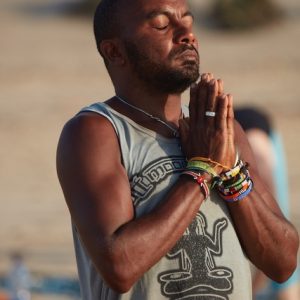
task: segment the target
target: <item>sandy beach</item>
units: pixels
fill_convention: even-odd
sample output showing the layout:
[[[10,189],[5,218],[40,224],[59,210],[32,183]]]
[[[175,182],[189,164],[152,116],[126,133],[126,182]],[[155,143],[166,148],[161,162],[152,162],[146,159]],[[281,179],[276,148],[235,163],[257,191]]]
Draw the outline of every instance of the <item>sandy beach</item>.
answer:
[[[71,235],[69,214],[56,176],[55,163],[56,147],[60,132],[65,122],[84,106],[97,101],[102,101],[114,94],[112,86],[94,43],[91,19],[66,16],[57,8],[60,1],[14,0],[2,0],[0,6],[0,31],[1,35],[0,78],[1,95],[0,128],[1,143],[0,152],[0,203],[1,207],[0,228],[0,274],[5,274],[9,263],[8,255],[13,250],[21,250],[24,254],[28,265],[33,272],[47,275],[76,277],[76,268]],[[198,27],[197,32],[200,42],[201,72],[209,71],[224,79],[227,90],[233,93],[236,105],[254,104],[266,110],[271,114],[284,142],[288,167],[288,176],[290,192],[291,220],[300,229],[299,179],[300,175],[300,83],[300,2],[296,0],[280,2],[287,16],[281,23],[256,30],[231,34],[217,31],[207,27]],[[208,8],[204,1],[199,1],[201,10],[198,15],[205,15]],[[48,299],[39,295],[34,299]],[[189,98],[185,94],[185,102]]]

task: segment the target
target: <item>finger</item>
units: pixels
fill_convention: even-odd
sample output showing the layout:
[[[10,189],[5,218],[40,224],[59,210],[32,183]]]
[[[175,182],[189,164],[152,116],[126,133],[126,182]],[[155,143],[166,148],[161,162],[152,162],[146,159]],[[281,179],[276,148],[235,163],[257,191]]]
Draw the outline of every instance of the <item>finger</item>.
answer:
[[[205,115],[208,113],[214,113],[216,109],[216,99],[218,91],[218,87],[217,82],[215,79],[213,79],[209,82],[208,89],[208,93],[206,107],[204,114],[206,119],[206,123],[210,128],[214,128],[215,120],[214,116]]]
[[[227,109],[227,127],[229,135],[234,133],[234,117],[233,100],[233,96],[230,94],[227,95],[228,100]]]
[[[210,78],[209,80],[210,76],[209,74],[211,73],[206,73],[202,74],[200,82],[200,84],[204,86],[208,84],[210,80]]]
[[[209,78],[210,74],[209,76],[210,73],[203,73],[201,76],[200,83],[202,84],[206,84],[210,81]]]
[[[214,79],[213,79],[209,82],[208,87],[208,92],[206,106],[206,110],[211,111],[215,111],[216,105],[216,97],[218,93],[218,85],[216,80]]]
[[[206,107],[207,98],[208,94],[208,74],[204,74],[201,76],[201,80],[198,86],[198,98],[197,103],[198,107],[197,114],[197,118],[198,124],[203,124],[205,120],[204,119],[204,114]]]
[[[214,80],[214,75],[211,73],[205,73],[207,74],[207,78],[208,82],[212,80],[213,78]]]
[[[224,84],[222,79],[218,79],[217,81],[218,85],[218,95],[222,95],[224,92]]]
[[[217,96],[217,107],[215,123],[216,129],[222,131],[226,129],[227,129],[227,125],[228,107],[228,97],[224,94]]]

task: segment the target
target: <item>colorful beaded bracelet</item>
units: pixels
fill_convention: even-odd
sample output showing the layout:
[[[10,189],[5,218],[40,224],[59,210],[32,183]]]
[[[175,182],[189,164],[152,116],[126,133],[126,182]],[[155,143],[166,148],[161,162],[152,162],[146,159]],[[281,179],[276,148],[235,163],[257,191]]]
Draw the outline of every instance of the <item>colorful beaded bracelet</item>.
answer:
[[[222,197],[226,197],[228,196],[230,197],[235,195],[244,191],[249,187],[251,180],[250,178],[246,178],[239,186],[230,188],[231,189],[225,188],[221,188],[219,189],[219,193],[221,193]]]
[[[226,181],[237,176],[241,170],[241,169],[244,165],[243,161],[241,160],[239,160],[236,166],[228,171],[222,172],[220,175],[222,181]]]
[[[248,170],[248,164],[246,163],[244,164],[242,160],[239,160],[234,168],[228,171],[224,172],[220,174],[220,179],[217,185],[220,197],[224,200],[228,202],[235,202],[243,199],[247,195],[252,191],[253,183],[250,177],[250,174]]]
[[[220,196],[227,202],[235,202],[239,201],[243,199],[247,196],[248,196],[251,191],[252,191],[253,187],[253,183],[251,179],[250,178],[250,183],[246,190],[242,190],[244,191],[242,192],[237,195],[233,195],[229,197],[224,198],[221,194]]]

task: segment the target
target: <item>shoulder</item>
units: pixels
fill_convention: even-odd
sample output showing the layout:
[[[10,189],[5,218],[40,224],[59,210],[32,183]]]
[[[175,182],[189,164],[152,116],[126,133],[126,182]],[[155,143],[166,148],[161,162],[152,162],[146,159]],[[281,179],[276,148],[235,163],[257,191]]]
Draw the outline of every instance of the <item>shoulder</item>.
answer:
[[[108,118],[98,113],[91,111],[83,111],[78,114],[72,118],[68,121],[66,123],[63,128],[62,132],[63,136],[65,134],[69,134],[75,131],[77,134],[80,133],[91,133],[96,130],[109,128],[113,128]]]
[[[99,163],[105,157],[110,159],[113,161],[119,160],[120,155],[118,139],[112,123],[105,117],[93,112],[82,112],[68,121],[63,128],[59,140],[57,150],[57,165],[58,171],[67,169],[71,169],[79,164],[92,164]]]
[[[115,138],[115,132],[113,126],[109,120],[103,116],[93,112],[82,112],[69,120],[64,126],[61,133],[59,141],[59,145],[67,143],[88,143],[95,142],[104,137],[108,137]]]

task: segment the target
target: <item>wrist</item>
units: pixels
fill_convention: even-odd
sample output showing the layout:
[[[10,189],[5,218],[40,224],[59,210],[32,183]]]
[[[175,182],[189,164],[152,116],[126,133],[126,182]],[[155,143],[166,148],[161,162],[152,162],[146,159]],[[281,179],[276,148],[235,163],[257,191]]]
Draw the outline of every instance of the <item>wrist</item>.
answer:
[[[187,177],[191,179],[200,187],[200,189],[204,196],[204,200],[205,200],[209,197],[210,191],[209,185],[206,179],[207,177],[208,179],[207,175],[204,174],[206,173],[202,173],[189,170],[186,170],[182,172],[181,176]]]
[[[220,174],[220,179],[217,185],[218,190],[220,197],[227,202],[236,202],[240,201],[246,197],[252,191],[253,187],[253,182],[250,175],[248,168],[248,164],[243,162],[242,160],[239,160],[237,164],[231,169],[227,171]]]

